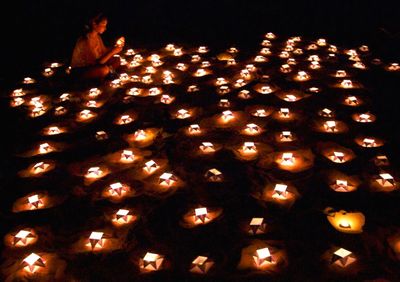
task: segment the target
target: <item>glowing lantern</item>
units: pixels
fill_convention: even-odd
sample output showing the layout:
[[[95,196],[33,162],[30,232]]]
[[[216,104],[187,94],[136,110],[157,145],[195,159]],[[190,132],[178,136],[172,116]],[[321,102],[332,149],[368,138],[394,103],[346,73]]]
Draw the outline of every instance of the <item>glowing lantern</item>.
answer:
[[[131,150],[123,150],[123,153],[122,151],[120,161],[124,163],[130,163],[134,161],[135,156]]]
[[[380,166],[385,166],[389,165],[389,161],[387,157],[388,156],[383,155],[379,155],[375,157],[374,160],[375,165]]]
[[[341,87],[346,88],[353,88],[353,82],[351,80],[347,79],[344,80],[340,83]]]
[[[215,168],[208,170],[205,174],[205,176],[208,181],[215,182],[219,182],[223,180],[223,175],[220,171]]]
[[[334,115],[333,111],[327,108],[324,108],[324,109],[320,111],[320,115],[326,117],[333,117]]]
[[[179,119],[185,119],[190,117],[191,116],[189,111],[188,111],[184,109],[181,109],[177,111],[176,116]]]
[[[128,92],[127,91],[127,95],[134,96],[138,96],[142,93],[142,89],[138,88],[133,87],[135,88],[130,88]]]
[[[331,207],[326,209],[327,218],[329,222],[337,231],[345,233],[354,234],[362,233],[364,229],[362,229],[365,223],[365,216],[360,212],[348,212],[343,210],[339,211],[334,211]]]
[[[376,144],[375,139],[371,138],[364,138],[362,141],[362,146],[365,147],[375,147],[377,146],[377,142]]]
[[[97,131],[95,136],[97,140],[103,140],[108,139],[108,135],[107,134],[105,131]]]
[[[230,103],[228,99],[221,99],[219,102],[219,106],[222,107],[230,107]]]
[[[188,127],[188,132],[191,134],[196,135],[194,134],[199,134],[201,133],[201,129],[199,125],[197,124],[193,124]]]
[[[189,93],[194,92],[200,91],[199,90],[199,89],[197,85],[190,85],[187,90]]]
[[[35,194],[36,195],[29,196],[28,199],[28,205],[30,209],[38,209],[44,206],[44,205],[43,201],[39,198],[39,195]]]
[[[37,174],[45,172],[50,166],[49,164],[42,162],[38,162],[40,163],[36,163],[33,167],[33,169],[32,169],[34,174]]]
[[[259,109],[255,110],[252,114],[253,116],[262,117],[266,117],[267,115],[267,113],[265,109]]]
[[[191,265],[190,272],[202,274],[206,274],[213,264],[213,263],[208,257],[202,256],[198,256],[193,260]]]
[[[338,130],[336,126],[336,121],[331,120],[324,122],[324,127],[326,131],[337,132]]]
[[[20,97],[17,97],[13,99],[11,103],[11,106],[16,107],[17,107],[23,104],[25,101],[24,99]]]
[[[337,265],[341,267],[346,267],[352,263],[355,262],[356,259],[353,257],[352,252],[342,248],[340,248],[334,252],[332,258],[331,263]]]
[[[160,99],[160,102],[164,104],[171,104],[175,98],[169,95],[165,95],[167,94],[163,95],[162,95]]]
[[[108,190],[111,195],[113,196],[114,195],[121,196],[125,193],[129,191],[129,187],[120,183],[121,182],[117,182],[110,185]]]
[[[276,184],[274,190],[272,197],[277,199],[281,199],[283,200],[287,199],[287,193],[288,195],[287,189],[287,185],[283,184]]]
[[[155,87],[151,88],[149,90],[149,96],[156,96],[161,94],[161,90],[159,88]]]
[[[97,101],[93,100],[91,100],[87,102],[86,105],[88,107],[97,108],[98,106]]]
[[[42,73],[44,76],[49,77],[53,75],[54,74],[54,70],[51,68],[45,68],[43,72]]]
[[[353,96],[349,96],[345,99],[345,103],[349,105],[358,105],[359,103],[358,99],[356,98],[358,97]]]
[[[202,68],[199,69],[198,68],[194,75],[198,77],[204,76],[208,73]]]
[[[26,84],[31,84],[35,83],[35,80],[33,78],[29,77],[25,77],[23,80],[23,83]]]
[[[345,162],[345,154],[343,152],[335,151],[334,150],[333,155],[330,156],[330,159],[334,162],[338,163],[342,163]]]
[[[195,209],[194,221],[200,223],[205,223],[209,220],[207,216],[207,208],[203,207],[204,208],[199,208]]]
[[[51,144],[45,143],[43,143],[39,145],[39,149],[38,150],[40,154],[45,154],[53,151],[54,149],[55,148],[50,145]]]
[[[294,158],[292,153],[283,153],[282,156],[281,161],[283,165],[294,165],[294,162],[295,158]]]
[[[260,249],[257,249],[254,256],[253,257],[255,263],[257,267],[257,268],[261,268],[265,266],[266,265],[273,263],[272,255],[270,253],[269,248],[264,248]]]
[[[388,173],[381,173],[380,175],[379,173],[379,178],[376,179],[376,180],[381,186],[386,187],[392,187],[396,186],[395,180],[394,180],[393,176]]]
[[[16,246],[26,246],[36,237],[31,231],[25,230],[20,230],[18,233],[13,236],[13,245]]]
[[[152,76],[150,75],[146,75],[142,77],[142,82],[146,84],[149,84],[153,82]]]
[[[367,113],[363,113],[355,116],[355,120],[358,122],[365,123],[372,122],[374,117],[371,114]]]
[[[234,116],[232,112],[228,110],[229,111],[225,111],[222,113],[222,117],[220,117],[224,120],[223,121],[227,122],[235,118],[234,117]]]
[[[86,120],[91,118],[95,116],[94,115],[90,110],[86,109],[87,110],[83,110],[79,113],[79,117],[83,120]]]
[[[282,108],[279,110],[279,114],[281,118],[289,118],[290,116],[290,112],[288,108]]]
[[[349,185],[347,180],[343,180],[337,179],[334,184],[333,187],[335,191],[340,192],[348,192],[350,187],[349,186],[351,185]]]
[[[170,173],[163,173],[159,178],[159,184],[163,186],[169,187],[173,185],[177,181],[177,177]]]
[[[214,145],[210,142],[202,142],[202,145],[200,145],[200,150],[204,153],[211,153],[215,152],[215,150]]]
[[[96,247],[102,249],[105,241],[104,237],[104,233],[102,232],[92,232],[89,237],[89,243],[93,251]]]
[[[344,70],[337,70],[335,76],[338,77],[343,78],[341,77],[346,77],[347,75],[346,71]]]
[[[296,80],[301,81],[305,81],[310,79],[310,75],[308,74],[306,73],[308,72],[303,71],[299,71],[295,77]]]
[[[88,94],[90,98],[94,98],[98,97],[101,93],[101,90],[97,88],[92,88],[89,90],[89,94]]]
[[[129,213],[130,213],[130,211],[126,209],[119,209],[115,214],[115,221],[120,224],[124,224],[129,223],[132,217]]]
[[[35,253],[31,253],[31,254],[23,259],[22,263],[24,270],[25,270],[31,273],[35,273],[39,268],[40,267],[45,267],[45,260]]]
[[[99,168],[101,167],[93,167],[89,168],[85,176],[87,178],[101,178],[99,177],[103,176],[103,171]]]
[[[250,99],[251,97],[250,92],[247,90],[242,90],[238,93],[238,97],[242,99]]]
[[[26,95],[26,92],[21,88],[13,90],[12,94],[10,95],[13,97],[20,97]]]
[[[261,132],[261,128],[256,124],[250,123],[252,124],[247,124],[244,130],[245,133],[251,135],[255,135],[260,133]]]
[[[280,135],[279,136],[281,142],[289,142],[293,141],[293,136],[291,132],[292,131],[282,131]]]
[[[255,142],[244,142],[243,146],[241,148],[243,152],[243,153],[248,154],[252,154],[257,153],[257,149],[254,143]]]
[[[155,271],[160,269],[162,264],[164,260],[164,258],[158,254],[147,252],[143,258],[140,262],[140,268],[144,271]]]
[[[183,54],[183,52],[181,48],[177,48],[173,51],[173,55],[176,56],[182,56]]]
[[[284,64],[280,67],[280,71],[283,73],[288,73],[292,71],[292,69],[289,64]]]
[[[146,162],[144,167],[142,168],[149,174],[150,174],[157,170],[159,167],[159,166],[155,161],[151,160],[147,162]]]
[[[145,131],[141,129],[140,129],[136,131],[135,130],[134,136],[134,140],[137,141],[142,141],[146,139],[147,137],[147,135]]]
[[[176,70],[177,69],[181,71],[186,71],[188,67],[186,64],[182,63],[178,63],[176,66]]]
[[[120,118],[118,123],[121,124],[127,124],[132,122],[133,120],[132,116],[131,118],[130,115],[122,115]]]
[[[264,222],[264,218],[252,218],[249,224],[249,233],[253,234],[254,235],[261,234],[265,233],[266,225]]]

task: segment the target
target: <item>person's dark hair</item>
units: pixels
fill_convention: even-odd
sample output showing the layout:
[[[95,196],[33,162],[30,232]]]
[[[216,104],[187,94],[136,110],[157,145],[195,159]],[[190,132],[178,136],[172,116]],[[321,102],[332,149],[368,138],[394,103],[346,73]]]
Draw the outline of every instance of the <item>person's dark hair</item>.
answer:
[[[90,17],[89,18],[84,27],[85,31],[88,32],[92,30],[92,25],[95,24],[99,24],[101,21],[106,20],[108,19],[107,15],[106,15],[102,12],[98,12],[96,13]]]

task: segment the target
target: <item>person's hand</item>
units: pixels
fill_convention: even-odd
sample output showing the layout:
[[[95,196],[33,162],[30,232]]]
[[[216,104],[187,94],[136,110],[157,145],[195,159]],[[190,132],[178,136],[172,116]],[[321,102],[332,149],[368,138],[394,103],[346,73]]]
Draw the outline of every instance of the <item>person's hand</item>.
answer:
[[[117,54],[121,52],[123,48],[122,46],[116,46],[118,45],[114,46],[112,50],[111,49],[111,53],[114,55]]]
[[[120,37],[116,42],[115,46],[122,47],[124,47],[125,42],[125,38],[124,37]]]

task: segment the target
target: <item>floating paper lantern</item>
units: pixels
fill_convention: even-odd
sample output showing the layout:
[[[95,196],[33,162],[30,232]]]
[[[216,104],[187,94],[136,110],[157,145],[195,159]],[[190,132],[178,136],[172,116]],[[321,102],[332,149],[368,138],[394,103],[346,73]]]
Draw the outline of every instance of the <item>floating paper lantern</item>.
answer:
[[[334,112],[331,109],[325,108],[321,110],[317,113],[321,116],[326,117],[333,117],[335,116]]]
[[[243,134],[250,135],[257,135],[261,133],[262,133],[262,131],[260,127],[256,124],[252,123],[249,124],[248,123],[242,131]]]
[[[181,71],[186,71],[188,69],[188,65],[187,65],[183,63],[178,63],[175,68]]]
[[[88,96],[91,98],[96,98],[102,93],[100,89],[96,88],[91,88],[89,91]]]
[[[204,153],[213,153],[215,152],[215,148],[213,144],[214,143],[208,142],[202,142],[202,143],[199,148],[200,148],[200,150]]]
[[[143,258],[141,260],[140,258],[139,266],[141,270],[146,272],[151,271],[156,271],[160,269],[164,261],[164,257],[158,254],[147,252]]]
[[[130,210],[126,209],[119,209],[114,215],[113,214],[112,223],[117,226],[125,225],[130,223],[134,221],[136,218],[136,217],[132,215]]]
[[[88,169],[85,175],[85,178],[91,179],[95,179],[103,177],[105,173],[104,172],[100,167],[92,167]]]
[[[44,268],[46,265],[46,263],[44,259],[40,256],[35,253],[31,253],[31,254],[24,258],[22,262],[22,266],[24,270],[28,272],[33,273],[37,272],[40,268]]]
[[[293,153],[287,152],[288,153],[283,153],[281,159],[281,164],[287,166],[289,166],[294,165],[295,159],[293,155]]]
[[[197,124],[191,124],[190,126],[189,124],[188,130],[187,128],[188,134],[193,135],[198,135],[202,133],[200,126]]]
[[[161,103],[166,104],[171,104],[175,99],[176,98],[169,95],[165,94],[161,96],[160,101]]]
[[[94,231],[93,233],[92,231],[88,239],[88,246],[90,246],[92,250],[101,249],[104,247],[105,242],[104,233],[102,232],[98,232]]]
[[[210,219],[206,216],[208,215],[207,208],[203,207],[201,208],[197,208],[193,211],[195,212],[194,216],[194,220],[195,224],[202,224],[207,223]]]
[[[13,237],[12,241],[12,245],[18,247],[24,247],[28,245],[30,245],[37,241],[37,236],[34,232],[33,230],[20,229],[16,234],[11,237]]]
[[[123,150],[122,154],[121,152],[120,162],[123,163],[132,163],[135,159],[135,155],[134,155],[132,150]]]
[[[95,135],[96,139],[99,140],[104,140],[108,139],[108,134],[104,131],[97,131]]]
[[[192,261],[190,269],[190,272],[200,274],[206,274],[212,266],[215,263],[207,257],[205,256],[198,256]]]
[[[46,154],[51,152],[55,150],[55,148],[48,143],[46,142],[47,143],[43,143],[39,145],[38,152],[40,154]]]
[[[331,265],[332,264],[345,268],[357,260],[355,258],[351,252],[343,248],[339,248],[333,253],[331,261]]]
[[[205,174],[205,177],[208,181],[213,182],[219,182],[223,181],[223,176],[222,172],[215,168],[211,168],[213,169],[209,169]]]
[[[353,120],[357,121],[355,122],[366,123],[370,123],[375,121],[376,119],[376,118],[373,114],[366,112],[368,113],[357,113],[352,115]]]
[[[295,75],[294,80],[299,81],[305,81],[310,80],[311,76],[306,72],[304,71],[300,71]]]
[[[266,230],[266,223],[264,222],[264,218],[252,218],[249,224],[249,228],[248,232],[253,235],[264,234]]]
[[[178,180],[178,178],[174,175],[171,173],[163,173],[159,178],[159,185],[166,187],[169,187],[175,184]]]
[[[149,160],[151,161],[146,162],[144,168],[143,166],[143,170],[148,174],[152,174],[153,173],[161,167],[153,160]]]
[[[379,174],[379,178],[378,176],[375,181],[380,185],[385,188],[394,188],[397,186],[396,182],[394,178],[391,174],[384,172]]]
[[[352,88],[354,87],[353,84],[352,80],[348,79],[344,79],[346,80],[342,80],[342,82],[340,84],[341,87],[346,88]]]
[[[191,113],[187,110],[185,109],[181,109],[177,111],[176,114],[176,118],[181,119],[185,119],[191,117]]]
[[[286,200],[287,198],[288,193],[287,189],[287,185],[283,184],[276,184],[274,188],[274,190],[272,196],[273,198],[281,200]]]
[[[255,255],[253,255],[254,262],[256,267],[259,268],[263,268],[268,265],[273,263],[273,259],[271,254],[269,248],[265,247],[267,248],[258,249],[256,250]]]
[[[39,162],[35,164],[34,164],[31,170],[31,173],[35,174],[39,174],[43,173],[47,171],[51,168],[51,165],[49,163],[43,162]]]
[[[126,185],[119,182],[115,182],[117,183],[111,183],[108,189],[109,194],[112,196],[116,196],[121,197],[123,196],[130,191],[130,190],[129,186]]]
[[[281,131],[283,132],[279,133],[279,141],[282,142],[292,142],[294,139],[294,137],[291,131]]]

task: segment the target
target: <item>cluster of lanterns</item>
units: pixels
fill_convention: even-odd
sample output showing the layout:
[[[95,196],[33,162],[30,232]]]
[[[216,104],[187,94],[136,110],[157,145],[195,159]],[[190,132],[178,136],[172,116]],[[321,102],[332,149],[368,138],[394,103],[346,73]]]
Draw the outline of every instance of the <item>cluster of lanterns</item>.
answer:
[[[180,188],[184,189],[197,184],[185,172],[185,167],[179,167],[157,150],[159,144],[171,140],[181,145],[173,158],[182,156],[200,163],[218,159],[220,152],[231,150],[238,161],[265,171],[279,171],[282,178],[272,183],[266,181],[259,187],[249,187],[250,192],[262,203],[267,201],[284,206],[299,199],[302,189],[294,185],[284,176],[310,171],[316,157],[321,166],[337,170],[326,174],[327,189],[334,193],[350,193],[357,190],[361,180],[353,176],[347,176],[341,170],[354,160],[362,157],[364,151],[375,155],[373,160],[377,173],[362,180],[372,191],[389,192],[397,190],[399,184],[389,165],[386,155],[374,150],[383,146],[386,142],[379,137],[366,135],[356,137],[352,143],[340,144],[340,138],[358,124],[367,127],[378,119],[369,109],[365,110],[359,107],[367,105],[362,86],[355,74],[375,65],[382,65],[388,72],[400,71],[398,63],[386,65],[379,61],[367,61],[365,54],[368,50],[368,46],[347,50],[332,45],[322,38],[308,43],[300,37],[292,37],[277,43],[277,35],[266,33],[261,50],[249,60],[242,63],[236,55],[240,52],[235,46],[218,55],[216,59],[208,55],[210,50],[206,45],[191,50],[170,43],[157,53],[139,52],[130,48],[120,58],[125,68],[116,79],[81,92],[63,93],[54,97],[38,93],[34,88],[41,80],[28,77],[23,78],[22,86],[10,92],[10,106],[18,109],[32,119],[48,121],[38,134],[43,140],[31,148],[28,155],[35,161],[18,175],[27,179],[44,177],[63,166],[63,159],[56,154],[66,152],[76,144],[65,145],[52,140],[63,140],[63,135],[78,136],[78,128],[95,127],[92,142],[102,143],[112,138],[122,141],[125,145],[112,154],[105,154],[76,164],[79,169],[68,170],[73,177],[80,177],[86,193],[101,194],[96,196],[120,205],[112,213],[110,220],[114,229],[129,228],[139,219],[140,212],[126,204],[128,198],[140,196],[142,192],[153,197],[167,197]],[[285,250],[263,240],[253,242],[243,249],[239,267],[260,271],[281,269],[283,260],[287,262]],[[326,212],[327,221],[333,226],[332,232],[360,234],[366,219],[362,212],[336,211],[330,207]],[[182,226],[186,228],[200,228],[218,223],[225,211],[218,207],[199,205],[182,214]],[[58,207],[52,195],[35,191],[15,201],[13,211],[20,212]],[[111,251],[117,248],[113,242],[123,239],[98,230],[85,237],[80,247],[90,252]],[[8,247],[20,249],[38,243],[42,239],[33,229],[26,228],[9,234]],[[168,257],[149,251],[138,258],[137,267],[143,273],[156,271],[168,266]],[[302,113],[302,105],[322,95],[329,95],[329,88],[342,95],[342,100],[332,103],[329,108],[315,109],[314,113]],[[39,253],[33,252],[20,259],[22,271],[39,274],[41,269],[49,267],[51,262]],[[340,247],[330,252],[328,264],[345,269],[350,267],[359,259],[350,250]],[[224,185],[230,174],[216,162],[216,167],[210,167],[199,174],[206,183]],[[212,258],[201,254],[192,260],[188,272],[204,275],[219,264]],[[265,217],[252,217],[244,228],[246,235],[260,237],[270,231]],[[317,144],[304,142],[308,137],[297,126],[311,125],[309,135],[323,136],[324,141]],[[53,63],[42,71],[43,79],[51,79],[63,64]],[[297,89],[285,90],[275,77],[285,78],[296,85]],[[338,120],[341,105],[351,112],[348,119]],[[317,82],[324,75],[336,82],[324,86]],[[154,118],[147,113],[153,110],[159,113],[163,111],[170,114]],[[106,116],[104,112],[115,115],[113,121],[97,122]],[[337,59],[343,55],[351,67],[344,68]],[[278,67],[268,65],[272,57],[281,61]],[[229,70],[232,75],[223,75],[219,70]],[[165,122],[173,124],[172,129],[165,126]],[[126,177],[120,180],[116,174]],[[268,75],[262,72],[269,68]]]

